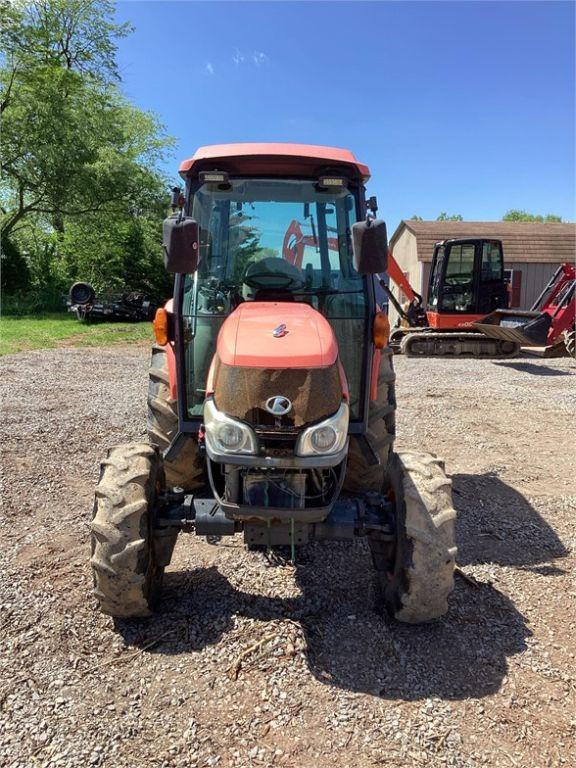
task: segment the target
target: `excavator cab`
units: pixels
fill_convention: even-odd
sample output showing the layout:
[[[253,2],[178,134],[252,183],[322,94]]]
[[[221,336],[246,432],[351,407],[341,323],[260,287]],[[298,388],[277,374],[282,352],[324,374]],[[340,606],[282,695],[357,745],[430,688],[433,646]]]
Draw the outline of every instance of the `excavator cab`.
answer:
[[[435,245],[428,291],[428,304],[429,324],[433,327],[450,327],[460,325],[462,321],[462,315],[472,315],[471,320],[475,320],[496,309],[508,307],[508,291],[504,282],[502,245],[500,240],[474,239],[459,239],[440,242]]]
[[[423,306],[423,298],[413,290],[393,256],[389,254],[388,271],[391,278],[403,291],[410,301],[408,309],[403,309],[388,288],[389,297],[403,320],[404,325],[395,329],[390,338],[391,347],[403,354],[413,356],[441,356],[510,357],[516,355],[520,347],[516,341],[501,337],[491,339],[474,326],[490,313],[507,309],[509,300],[508,288],[504,279],[504,260],[501,240],[482,238],[446,239],[435,244],[428,287],[427,306]]]

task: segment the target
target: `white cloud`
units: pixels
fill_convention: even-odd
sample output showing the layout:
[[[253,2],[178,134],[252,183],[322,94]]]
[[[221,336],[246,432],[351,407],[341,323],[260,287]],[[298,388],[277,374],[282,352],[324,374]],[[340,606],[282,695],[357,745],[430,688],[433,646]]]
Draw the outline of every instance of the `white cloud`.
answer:
[[[254,51],[252,55],[252,60],[255,66],[259,67],[263,65],[268,62],[269,58],[264,52],[260,51]]]
[[[210,61],[205,64],[205,72],[210,75],[214,75],[215,70],[213,65]]]
[[[233,61],[236,66],[239,66],[245,62],[246,58],[244,54],[237,48],[236,48],[234,54],[232,58]]]

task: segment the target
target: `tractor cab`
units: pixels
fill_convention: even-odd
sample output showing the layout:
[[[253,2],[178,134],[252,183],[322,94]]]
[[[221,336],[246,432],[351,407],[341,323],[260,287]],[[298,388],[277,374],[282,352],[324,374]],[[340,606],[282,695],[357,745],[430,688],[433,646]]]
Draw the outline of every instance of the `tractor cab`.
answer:
[[[176,292],[183,336],[182,362],[185,384],[182,418],[195,424],[202,418],[208,378],[220,331],[227,317],[246,302],[269,303],[277,309],[267,312],[268,334],[286,323],[287,305],[306,305],[321,315],[332,328],[348,384],[351,422],[361,426],[367,405],[367,380],[364,374],[371,361],[368,326],[375,307],[373,280],[355,267],[352,244],[352,226],[365,218],[364,187],[365,169],[347,152],[336,150],[329,163],[312,148],[303,148],[310,156],[278,157],[265,163],[262,155],[217,157],[191,161],[182,171],[187,183],[183,213],[198,224],[198,269],[177,278]],[[285,329],[286,334],[295,334],[295,327]],[[255,167],[255,159],[260,159],[260,167]]]

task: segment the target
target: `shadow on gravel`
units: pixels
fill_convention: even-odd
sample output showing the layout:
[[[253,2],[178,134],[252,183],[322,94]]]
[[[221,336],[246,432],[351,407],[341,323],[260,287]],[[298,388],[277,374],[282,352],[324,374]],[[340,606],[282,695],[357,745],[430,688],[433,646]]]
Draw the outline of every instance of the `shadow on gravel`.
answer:
[[[544,575],[560,574],[565,572],[549,562],[566,556],[568,552],[554,530],[519,492],[502,481],[497,475],[489,473],[481,475],[457,474],[452,476],[454,505],[458,514],[458,561],[460,565],[472,565],[492,563],[527,570]]]
[[[494,362],[493,364],[499,367],[511,368],[520,372],[543,376],[570,376],[573,374],[569,371],[563,371],[544,365],[538,365],[527,362],[518,362],[514,363],[510,362]]]
[[[153,638],[171,634],[148,652],[168,655],[194,652],[226,640],[226,634],[233,629],[235,615],[265,621],[288,619],[301,625],[306,642],[306,660],[311,673],[324,684],[389,700],[419,700],[435,696],[450,700],[488,696],[498,691],[507,672],[507,658],[524,650],[530,633],[522,616],[507,597],[488,584],[472,587],[458,580],[449,615],[435,624],[419,626],[388,624],[372,610],[372,571],[369,555],[362,542],[351,544],[312,544],[301,551],[296,568],[296,579],[302,591],[300,596],[288,599],[249,594],[235,588],[215,567],[167,574],[161,613],[148,623],[117,621],[116,626],[127,642],[145,646]],[[267,567],[264,556],[253,552],[254,557],[261,558],[263,570]],[[291,663],[278,658],[278,664]],[[237,652],[230,654],[230,664]],[[223,666],[218,673],[227,674]],[[248,669],[244,674],[255,674]]]
[[[145,646],[153,638],[170,634],[170,639],[164,639],[149,652],[169,655],[194,652],[226,640],[226,634],[233,629],[236,615],[265,622],[288,619],[301,625],[306,641],[306,659],[312,675],[323,683],[350,691],[361,692],[389,700],[419,700],[431,697],[447,699],[479,698],[497,693],[507,672],[509,657],[524,651],[531,632],[511,600],[490,583],[470,584],[458,577],[448,615],[436,623],[418,626],[387,623],[372,610],[372,569],[369,554],[363,540],[352,543],[313,543],[299,551],[295,577],[302,594],[295,598],[280,598],[250,594],[236,588],[214,567],[166,574],[161,613],[149,622],[116,622],[116,626],[127,642]],[[544,577],[562,572],[549,562],[567,553],[554,531],[522,496],[494,475],[456,475],[453,479],[456,505],[459,509],[459,565],[495,564],[525,569]],[[272,567],[288,567],[279,557],[271,564],[264,553],[251,553],[264,573]]]

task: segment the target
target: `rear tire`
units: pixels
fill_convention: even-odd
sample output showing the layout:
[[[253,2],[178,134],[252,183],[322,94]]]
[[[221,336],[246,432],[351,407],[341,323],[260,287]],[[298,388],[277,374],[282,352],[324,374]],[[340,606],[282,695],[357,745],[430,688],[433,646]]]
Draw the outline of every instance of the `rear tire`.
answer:
[[[454,574],[456,554],[455,533],[456,513],[452,505],[451,482],[445,475],[443,463],[432,454],[408,451],[400,454],[392,454],[387,473],[388,492],[395,499],[396,513],[396,543],[391,546],[373,536],[369,540],[373,562],[376,569],[379,607],[399,621],[411,623],[427,622],[443,616],[448,611],[448,598],[454,587]]]
[[[159,447],[162,452],[167,449],[178,432],[178,422],[177,401],[171,398],[170,393],[167,354],[165,347],[155,344],[152,349],[151,365],[149,370],[148,409],[147,429],[150,442]],[[164,462],[167,487],[180,487],[187,491],[192,491],[204,484],[202,459],[199,455],[197,443],[192,437],[187,437],[179,454],[172,460]]]
[[[76,282],[71,287],[69,291],[69,299],[72,304],[83,306],[93,303],[95,298],[95,292],[93,288],[89,283],[81,282]]]
[[[100,480],[96,488],[93,519],[91,523],[92,539],[92,552],[91,563],[94,581],[94,592],[103,613],[121,618],[150,616],[160,591],[164,569],[155,558],[153,532],[157,493],[164,483],[161,457],[153,446],[144,443],[113,447],[102,464]]]
[[[381,360],[378,380],[376,400],[369,403],[368,428],[365,436],[370,449],[364,450],[360,440],[354,436],[350,437],[347,468],[344,484],[344,490],[351,493],[362,493],[370,491],[382,492],[386,467],[392,450],[395,436],[395,412],[396,408],[395,389],[395,374],[392,361],[393,351],[389,346],[381,350]],[[380,464],[370,464],[370,452],[379,458]]]

